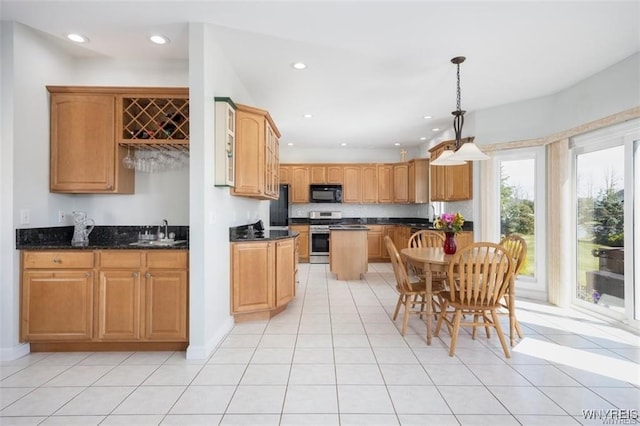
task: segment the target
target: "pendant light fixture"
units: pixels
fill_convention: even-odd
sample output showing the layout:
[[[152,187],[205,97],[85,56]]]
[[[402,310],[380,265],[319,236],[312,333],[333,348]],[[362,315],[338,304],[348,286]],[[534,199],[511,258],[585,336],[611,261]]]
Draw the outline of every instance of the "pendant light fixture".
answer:
[[[457,66],[457,92],[456,111],[453,111],[454,119],[453,125],[455,134],[455,150],[447,149],[435,160],[430,164],[438,166],[459,165],[465,164],[467,161],[482,160],[490,159],[487,155],[483,153],[473,141],[473,137],[467,138],[463,140],[461,136],[464,122],[464,115],[467,111],[461,110],[460,70],[460,64],[464,62],[466,58],[462,56],[451,58],[451,62]]]

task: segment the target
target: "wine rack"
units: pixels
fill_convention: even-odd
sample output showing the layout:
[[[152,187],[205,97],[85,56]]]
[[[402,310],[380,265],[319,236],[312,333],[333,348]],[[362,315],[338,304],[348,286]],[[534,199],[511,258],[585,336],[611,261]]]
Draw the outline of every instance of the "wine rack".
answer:
[[[122,97],[122,131],[120,144],[141,149],[158,145],[168,145],[184,149],[189,141],[189,98],[163,97]]]

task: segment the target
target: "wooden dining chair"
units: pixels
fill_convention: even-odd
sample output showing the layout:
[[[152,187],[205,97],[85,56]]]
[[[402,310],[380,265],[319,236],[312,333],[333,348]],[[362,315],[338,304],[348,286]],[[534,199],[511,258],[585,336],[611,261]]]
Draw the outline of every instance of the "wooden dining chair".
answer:
[[[424,316],[426,303],[433,303],[433,297],[430,302],[426,296],[426,283],[424,279],[418,279],[418,281],[411,281],[404,263],[395,245],[389,236],[385,236],[385,244],[390,257],[396,280],[396,288],[399,293],[399,295],[392,319],[395,321],[399,313],[400,307],[404,305],[403,321],[401,334],[405,335],[410,312]],[[442,286],[432,286],[432,295],[439,295],[443,289]]]
[[[445,239],[443,234],[444,233],[430,230],[421,230],[413,233],[410,237],[408,243],[408,247],[412,248],[433,247],[442,247]],[[422,269],[419,265],[409,264],[409,272],[423,278],[424,277],[424,273]],[[435,273],[432,281],[439,281],[445,279],[445,273]]]
[[[523,334],[515,313],[515,281],[523,266],[526,258],[527,250],[527,244],[523,237],[516,234],[510,234],[502,239],[499,244],[507,250],[515,263],[512,282],[507,293],[503,298],[502,305],[506,309],[509,316],[510,338],[510,343],[513,348],[514,345],[514,329],[520,339],[522,339]]]
[[[484,242],[479,242],[467,246],[456,253],[450,263],[447,277],[450,290],[440,293],[443,303],[433,336],[437,336],[444,321],[451,329],[451,341],[449,355],[454,356],[459,332],[461,326],[475,327],[495,328],[506,357],[510,358],[509,350],[501,327],[498,318],[497,311],[502,307],[501,302],[509,287],[514,269],[514,263],[511,256],[505,248],[499,244]]]
[[[442,247],[444,243],[444,236],[442,232],[440,232],[429,230],[421,230],[412,234],[409,239],[408,247]]]

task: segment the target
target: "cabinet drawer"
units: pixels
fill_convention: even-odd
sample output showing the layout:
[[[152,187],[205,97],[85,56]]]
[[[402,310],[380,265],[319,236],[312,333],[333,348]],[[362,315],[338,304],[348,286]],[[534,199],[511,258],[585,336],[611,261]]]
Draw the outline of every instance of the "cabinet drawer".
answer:
[[[91,269],[94,267],[94,253],[90,251],[25,251],[23,254],[23,268],[28,269],[42,268],[51,269],[68,269],[72,268]]]
[[[364,225],[367,226],[369,228],[369,232],[382,232],[383,230],[383,225]]]
[[[99,251],[98,263],[100,268],[106,268],[129,269],[133,268],[137,269],[143,267],[143,258],[144,252],[140,251],[122,250],[110,250],[108,251]]]
[[[150,269],[186,269],[188,261],[188,252],[185,250],[149,250],[147,253],[147,267]]]

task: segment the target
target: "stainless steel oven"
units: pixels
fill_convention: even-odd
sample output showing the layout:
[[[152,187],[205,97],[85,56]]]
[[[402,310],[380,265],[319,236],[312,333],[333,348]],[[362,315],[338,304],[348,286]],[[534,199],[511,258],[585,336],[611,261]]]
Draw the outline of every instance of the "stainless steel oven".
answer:
[[[340,222],[342,216],[342,212],[327,212],[313,211],[309,213],[310,225],[309,243],[310,247],[309,254],[309,263],[329,263],[330,242],[329,239],[330,233],[329,226]]]

